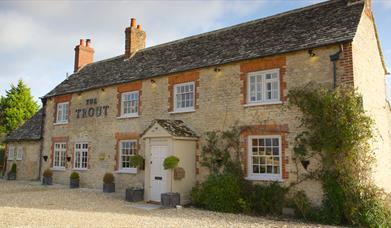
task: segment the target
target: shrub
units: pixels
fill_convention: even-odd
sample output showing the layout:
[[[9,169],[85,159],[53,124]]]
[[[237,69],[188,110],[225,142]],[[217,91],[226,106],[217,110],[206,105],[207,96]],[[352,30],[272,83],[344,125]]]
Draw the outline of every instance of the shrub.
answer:
[[[76,172],[72,172],[70,176],[70,179],[76,180],[74,179],[80,179],[79,174]]]
[[[141,155],[137,154],[133,156],[132,156],[130,160],[130,166],[133,167],[141,167],[139,166],[143,165],[144,161],[144,159]]]
[[[279,215],[282,213],[282,209],[284,205],[285,197],[286,192],[287,194],[287,188],[281,187],[278,183],[274,183],[267,185],[254,185],[252,188],[252,192],[249,198],[250,206],[251,210],[256,214],[263,215],[269,215],[267,214],[275,215]]]
[[[195,205],[206,209],[214,211],[227,212],[240,212],[245,210],[247,202],[245,200],[241,195],[241,190],[239,177],[233,175],[227,174],[223,174],[221,175],[213,175],[209,176],[207,180],[198,188],[194,188],[192,192],[192,200]]]
[[[111,173],[105,173],[105,174],[103,178],[103,182],[106,184],[110,184],[114,183],[114,179],[115,179],[113,174]]]
[[[45,171],[44,169],[43,176],[46,177],[52,177],[53,173],[51,169],[46,169]]]
[[[172,169],[176,168],[179,162],[179,158],[178,158],[175,156],[170,156],[166,158],[165,159],[163,163],[164,169]]]
[[[296,217],[301,218],[305,220],[317,222],[321,222],[320,213],[320,208],[313,207],[310,202],[310,201],[304,191],[296,191],[290,198],[286,199],[285,205],[295,209],[295,213]]]
[[[11,167],[11,168],[10,172],[15,173],[17,172],[17,167],[15,163],[13,163]]]

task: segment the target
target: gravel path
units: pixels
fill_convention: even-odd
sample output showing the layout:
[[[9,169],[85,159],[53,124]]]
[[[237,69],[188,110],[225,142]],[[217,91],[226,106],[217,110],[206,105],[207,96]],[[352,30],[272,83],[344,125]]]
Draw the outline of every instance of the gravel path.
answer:
[[[231,227],[324,227],[319,225],[302,223],[289,221],[280,221],[257,217],[212,212],[189,208],[178,209],[162,209],[146,210],[134,208],[131,203],[125,202],[120,194],[104,194],[97,190],[77,189],[69,189],[63,186],[57,185],[46,187],[42,186],[37,182],[30,182],[8,181],[0,180],[0,227],[118,227]]]

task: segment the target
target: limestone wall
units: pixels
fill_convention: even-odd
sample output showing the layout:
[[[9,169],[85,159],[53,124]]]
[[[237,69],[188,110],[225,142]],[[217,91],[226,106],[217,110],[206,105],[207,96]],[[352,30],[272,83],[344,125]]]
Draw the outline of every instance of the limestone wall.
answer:
[[[7,143],[7,150],[6,152],[8,156],[8,150],[10,147],[14,147],[16,152],[18,148],[23,148],[23,153],[21,161],[15,157],[13,160],[7,160],[7,173],[11,168],[13,163],[16,163],[17,167],[17,180],[36,180],[39,176],[38,171],[39,173],[39,168],[40,146],[40,141],[22,141],[18,142],[13,142]]]

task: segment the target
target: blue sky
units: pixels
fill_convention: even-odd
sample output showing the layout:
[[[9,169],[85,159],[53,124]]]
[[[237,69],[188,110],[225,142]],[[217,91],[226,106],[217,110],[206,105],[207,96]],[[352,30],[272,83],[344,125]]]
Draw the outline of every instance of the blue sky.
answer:
[[[101,1],[97,2],[91,1],[0,1],[0,95],[4,95],[6,89],[10,89],[10,83],[16,84],[19,79],[23,79],[31,88],[33,96],[37,99],[47,93],[65,78],[67,73],[73,73],[74,47],[80,38],[90,38],[95,49],[95,61],[123,54],[124,44],[124,30],[129,24],[130,17],[135,17],[147,33],[147,46],[150,46],[240,23],[316,3],[322,0],[253,0],[237,1],[233,0],[199,1],[172,1]],[[388,27],[391,23],[391,0],[373,0],[373,8],[386,64],[391,67],[391,31]]]

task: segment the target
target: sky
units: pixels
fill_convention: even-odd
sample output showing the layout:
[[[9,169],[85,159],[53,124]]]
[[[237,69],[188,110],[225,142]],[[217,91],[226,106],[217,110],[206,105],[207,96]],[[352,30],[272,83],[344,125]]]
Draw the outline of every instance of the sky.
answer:
[[[32,94],[37,101],[67,77],[67,73],[72,74],[74,65],[74,48],[82,37],[92,39],[92,46],[95,50],[94,61],[105,59],[124,54],[124,29],[130,25],[130,18],[134,17],[147,33],[147,47],[233,25],[316,3],[323,0],[211,0],[193,1],[185,0],[151,1],[62,1],[4,1],[0,2],[0,95],[4,95],[6,90],[10,90],[10,84],[16,84],[21,78],[31,89]],[[372,0],[374,13],[386,64],[391,70],[391,32],[389,28],[391,23],[391,0]],[[391,82],[387,89],[391,95]]]

